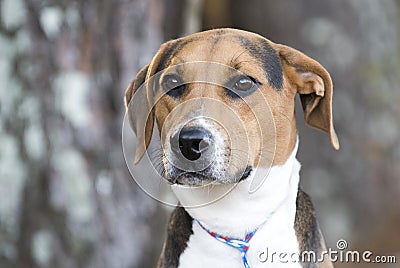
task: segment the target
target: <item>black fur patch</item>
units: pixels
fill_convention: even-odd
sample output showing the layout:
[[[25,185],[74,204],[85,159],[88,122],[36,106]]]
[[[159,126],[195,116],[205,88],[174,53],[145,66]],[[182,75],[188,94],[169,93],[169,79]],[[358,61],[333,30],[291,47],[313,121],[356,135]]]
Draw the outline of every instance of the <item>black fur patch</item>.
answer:
[[[156,73],[163,70],[168,67],[171,63],[173,57],[188,44],[198,40],[199,38],[192,37],[194,38],[185,39],[181,39],[173,40],[166,44],[168,45],[168,46],[161,56],[159,63],[156,70]]]
[[[172,212],[168,226],[166,240],[157,265],[157,268],[162,268],[179,267],[179,258],[187,246],[187,242],[189,238],[193,233],[192,228],[192,222],[193,220],[183,207],[178,207]]]
[[[308,195],[300,189],[299,189],[296,201],[296,209],[295,224],[294,228],[298,239],[300,243],[300,255],[305,251],[311,251],[315,252],[317,258],[319,258],[323,246],[321,243],[322,239],[318,223],[315,217],[314,209],[311,201]],[[313,268],[318,267],[318,264],[313,262],[302,262],[302,266],[305,268]]]
[[[260,42],[256,42],[243,36],[238,37],[240,44],[247,49],[254,58],[262,64],[264,69],[266,72],[266,77],[270,85],[274,87],[277,90],[281,90],[283,85],[283,72],[281,62],[279,57],[277,53],[268,42],[269,41],[260,38]]]

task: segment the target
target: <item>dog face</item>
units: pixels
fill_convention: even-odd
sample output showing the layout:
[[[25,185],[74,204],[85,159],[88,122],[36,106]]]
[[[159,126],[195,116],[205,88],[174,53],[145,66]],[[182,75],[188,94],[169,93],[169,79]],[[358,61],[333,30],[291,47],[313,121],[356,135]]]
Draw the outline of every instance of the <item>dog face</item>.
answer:
[[[295,95],[299,92],[307,124],[329,133],[332,146],[338,150],[339,145],[332,122],[332,81],[326,70],[318,63],[300,52],[286,46],[276,44],[256,34],[232,29],[219,29],[200,33],[163,44],[151,63],[142,69],[126,91],[125,101],[130,122],[137,136],[138,144],[135,159],[135,163],[139,161],[145,152],[151,139],[154,119],[157,123],[162,146],[162,159],[166,177],[170,182],[189,185],[203,185],[207,183],[218,183],[222,184],[235,183],[247,178],[253,168],[259,166],[266,167],[283,164],[295,148],[297,133],[294,110]]]

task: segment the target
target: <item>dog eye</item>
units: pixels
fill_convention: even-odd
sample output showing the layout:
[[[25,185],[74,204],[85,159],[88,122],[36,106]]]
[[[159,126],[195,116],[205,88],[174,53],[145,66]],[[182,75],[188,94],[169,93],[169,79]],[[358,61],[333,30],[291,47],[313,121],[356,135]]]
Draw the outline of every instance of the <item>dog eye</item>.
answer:
[[[244,76],[242,77],[240,77],[234,84],[233,89],[241,91],[246,91],[252,89],[256,84],[251,78]]]
[[[179,85],[180,83],[180,82],[179,78],[174,75],[169,75],[165,77],[163,81],[163,85],[164,89],[169,90],[173,89]]]
[[[233,79],[228,85],[226,88],[226,93],[233,99],[235,99],[247,96],[254,92],[261,84],[260,82],[259,82],[255,79],[249,76],[243,75]]]
[[[164,77],[162,84],[162,86],[166,93],[168,95],[175,98],[179,97],[184,93],[185,85],[184,85],[179,77],[175,75],[166,75],[168,76]]]

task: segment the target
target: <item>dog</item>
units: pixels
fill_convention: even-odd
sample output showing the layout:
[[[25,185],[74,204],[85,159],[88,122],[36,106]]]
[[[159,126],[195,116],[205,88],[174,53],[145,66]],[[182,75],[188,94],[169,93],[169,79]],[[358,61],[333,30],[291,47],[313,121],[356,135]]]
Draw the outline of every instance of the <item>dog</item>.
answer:
[[[308,195],[299,188],[299,175],[300,165],[296,158],[298,143],[298,134],[295,117],[295,96],[299,93],[306,123],[328,134],[333,147],[339,150],[339,142],[333,125],[332,108],[332,81],[328,72],[317,62],[297,50],[271,41],[257,34],[241,30],[225,28],[206,31],[164,43],[149,64],[140,71],[125,91],[125,104],[130,124],[137,136],[137,146],[134,163],[138,163],[147,151],[156,121],[162,148],[161,157],[163,177],[169,182],[180,203],[171,214],[165,241],[156,267],[333,267],[332,262],[324,257],[326,246],[314,214],[313,206]],[[311,250],[318,260],[307,260],[300,257]]]

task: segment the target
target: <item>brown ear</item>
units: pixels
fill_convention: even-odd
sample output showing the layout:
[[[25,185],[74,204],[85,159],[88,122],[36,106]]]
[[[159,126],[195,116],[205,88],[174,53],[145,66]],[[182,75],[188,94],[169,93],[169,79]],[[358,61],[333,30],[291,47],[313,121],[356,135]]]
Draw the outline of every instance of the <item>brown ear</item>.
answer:
[[[155,115],[154,112],[154,106],[155,102],[154,89],[158,75],[155,73],[161,68],[159,68],[163,61],[167,60],[164,54],[171,54],[170,48],[173,40],[162,45],[159,50],[150,63],[140,70],[135,79],[130,84],[126,90],[125,95],[125,104],[129,121],[131,126],[135,133],[137,138],[137,147],[134,162],[136,165],[143,156],[147,149],[151,140],[154,124]]]
[[[300,52],[292,48],[282,45],[275,45],[284,65],[290,66],[296,77],[289,77],[297,87],[297,91],[300,95],[301,101],[303,108],[305,121],[311,126],[319,129],[329,134],[331,144],[336,150],[339,149],[339,142],[333,125],[332,102],[333,87],[331,78],[329,74],[319,63]]]
[[[143,156],[148,147],[151,140],[152,132],[154,124],[154,112],[152,108],[151,100],[148,99],[147,86],[145,83],[149,67],[149,65],[140,70],[136,77],[129,85],[125,92],[125,103],[128,119],[131,127],[136,134],[137,142],[136,155],[135,153],[134,163],[137,164]]]

